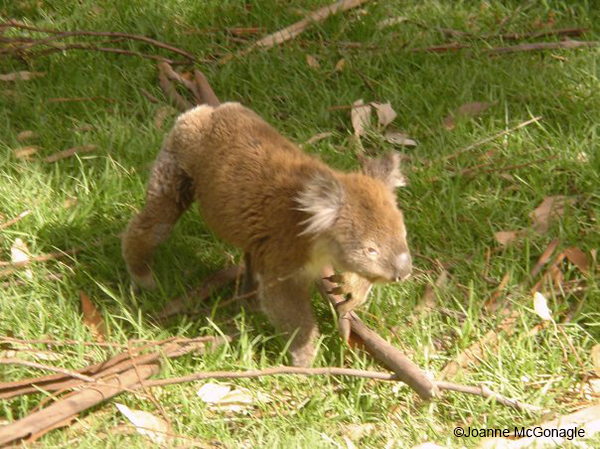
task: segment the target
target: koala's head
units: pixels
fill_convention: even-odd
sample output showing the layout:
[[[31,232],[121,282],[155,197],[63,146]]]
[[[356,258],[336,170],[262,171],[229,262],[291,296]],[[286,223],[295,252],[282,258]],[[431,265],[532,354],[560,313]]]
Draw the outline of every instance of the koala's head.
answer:
[[[412,273],[412,261],[406,239],[406,232],[402,213],[397,207],[395,193],[397,187],[405,185],[405,180],[399,169],[399,155],[393,152],[378,158],[365,161],[362,173],[343,174],[326,172],[312,178],[302,191],[297,199],[301,210],[308,214],[302,234],[313,236],[326,244],[334,263],[338,269],[357,273],[373,282],[388,282],[406,279]]]

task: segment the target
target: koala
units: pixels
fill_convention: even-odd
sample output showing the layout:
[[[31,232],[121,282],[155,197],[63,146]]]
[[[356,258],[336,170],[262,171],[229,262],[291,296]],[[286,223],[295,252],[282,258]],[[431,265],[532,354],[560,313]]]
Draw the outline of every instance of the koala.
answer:
[[[308,366],[313,361],[318,330],[311,304],[311,288],[323,268],[330,265],[341,271],[355,273],[370,283],[382,283],[403,280],[411,274],[412,264],[402,212],[397,207],[395,189],[405,183],[399,169],[399,156],[394,153],[366,161],[362,172],[339,172],[305,152],[285,138],[254,112],[238,103],[224,103],[216,107],[201,105],[180,115],[166,139],[153,167],[148,184],[145,207],[129,222],[122,239],[122,253],[134,282],[144,287],[154,287],[151,263],[153,252],[168,236],[177,220],[193,201],[197,201],[202,217],[217,236],[243,250],[247,268],[247,280],[256,286],[260,306],[275,327],[292,339],[289,348],[293,366]]]

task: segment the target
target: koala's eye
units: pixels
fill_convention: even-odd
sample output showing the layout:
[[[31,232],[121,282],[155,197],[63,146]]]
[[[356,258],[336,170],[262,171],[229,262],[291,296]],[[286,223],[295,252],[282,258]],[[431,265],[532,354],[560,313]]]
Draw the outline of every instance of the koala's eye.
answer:
[[[376,248],[372,247],[367,247],[366,250],[367,254],[371,256],[376,256],[380,253],[379,252]]]

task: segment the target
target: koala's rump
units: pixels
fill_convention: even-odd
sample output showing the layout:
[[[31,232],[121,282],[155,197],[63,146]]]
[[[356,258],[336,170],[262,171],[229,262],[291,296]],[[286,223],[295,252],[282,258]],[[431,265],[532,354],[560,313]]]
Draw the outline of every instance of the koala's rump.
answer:
[[[269,264],[268,258],[280,266],[301,265],[306,259],[306,245],[300,244],[298,235],[302,230],[300,222],[305,218],[302,212],[298,211],[295,199],[306,179],[316,170],[329,170],[325,165],[305,154],[254,113],[238,104],[226,103],[206,114],[206,110],[200,111],[210,123],[196,129],[181,155],[183,168],[192,177],[195,187],[195,195],[205,221],[218,236],[256,256],[259,264]],[[182,124],[178,123],[174,130],[175,134]]]

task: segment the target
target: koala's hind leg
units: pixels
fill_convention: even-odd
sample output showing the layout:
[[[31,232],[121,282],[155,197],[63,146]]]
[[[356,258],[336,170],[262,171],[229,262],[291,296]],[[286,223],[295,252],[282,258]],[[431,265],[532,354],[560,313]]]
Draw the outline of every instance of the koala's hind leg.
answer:
[[[152,170],[147,189],[146,202],[141,212],[132,218],[127,227],[122,238],[122,252],[130,274],[135,283],[143,287],[150,288],[155,286],[151,270],[152,256],[157,246],[167,238],[176,222],[184,211],[189,207],[193,200],[193,188],[192,181],[179,166],[174,155],[164,148],[159,154]]]
[[[295,335],[289,349],[294,366],[309,366],[315,355],[315,342],[318,336],[318,329],[310,300],[310,288],[313,283],[301,278],[293,278],[282,280],[272,280],[268,281],[259,277],[259,295],[262,308],[274,326],[279,330],[284,332],[289,336]]]

